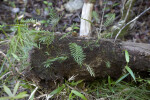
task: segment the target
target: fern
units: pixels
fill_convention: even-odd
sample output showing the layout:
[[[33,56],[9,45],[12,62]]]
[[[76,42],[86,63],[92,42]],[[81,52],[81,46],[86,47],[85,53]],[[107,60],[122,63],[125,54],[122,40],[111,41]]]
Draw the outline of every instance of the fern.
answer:
[[[93,10],[92,15],[96,22],[97,24],[99,21],[99,16],[97,12],[95,10],[94,12]]]
[[[43,66],[47,68],[50,67],[53,63],[55,61],[57,61],[61,63],[62,62],[68,58],[65,56],[60,56],[62,57],[58,57],[51,59],[46,60],[43,64],[45,65]]]
[[[60,18],[56,12],[56,10],[52,7],[51,7],[49,15],[50,16],[49,20],[50,18],[50,24],[54,27],[57,25],[60,19]]]
[[[33,19],[29,19],[25,20],[23,18],[20,22],[24,24],[27,23],[27,24],[30,23],[36,23],[38,21]]]
[[[105,20],[104,25],[105,27],[109,26],[114,22],[115,18],[115,14],[111,13],[106,14],[104,17],[106,17],[106,22]]]
[[[57,12],[52,5],[53,4],[47,1],[42,2],[47,6],[45,9],[45,11],[49,12],[48,16],[49,14],[49,19],[47,20],[42,20],[41,23],[44,23],[46,27],[50,24],[52,26],[52,30],[53,32],[55,28],[60,20],[61,17],[59,16]]]
[[[91,76],[95,77],[95,72],[94,74],[93,67],[92,69],[89,65],[85,64],[83,65],[87,67],[87,71],[89,72]]]
[[[83,62],[86,56],[85,55],[83,52],[82,47],[78,45],[75,43],[70,43],[69,46],[71,53],[71,54],[76,62],[80,65],[82,65]]]
[[[53,42],[54,38],[54,33],[52,32],[47,32],[49,33],[46,32],[45,34],[41,35],[39,39],[40,43],[46,44],[48,46]]]

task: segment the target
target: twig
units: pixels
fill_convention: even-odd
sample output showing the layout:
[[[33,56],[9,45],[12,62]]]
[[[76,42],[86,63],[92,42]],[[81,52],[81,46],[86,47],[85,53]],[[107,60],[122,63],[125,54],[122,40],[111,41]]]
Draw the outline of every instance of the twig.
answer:
[[[106,3],[105,3],[102,14],[102,20],[101,18],[100,28],[98,34],[98,38],[100,38],[100,35],[102,28],[103,21],[105,9],[106,7]]]
[[[131,0],[130,3],[129,8],[127,12],[126,16],[124,20],[126,22],[127,19],[131,8],[131,6],[133,2],[133,0]]]
[[[148,8],[141,13],[132,20],[122,27],[117,34],[114,41],[115,42],[118,37],[123,29],[128,25],[135,21],[136,20],[149,10],[150,10],[150,7]]]

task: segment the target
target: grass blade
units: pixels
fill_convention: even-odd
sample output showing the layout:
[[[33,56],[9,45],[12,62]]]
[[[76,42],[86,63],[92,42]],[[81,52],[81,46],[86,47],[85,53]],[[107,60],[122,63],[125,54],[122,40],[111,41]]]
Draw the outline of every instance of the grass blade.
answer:
[[[77,96],[81,97],[83,100],[87,100],[87,99],[84,95],[77,91],[76,90],[72,90],[71,93],[73,93]]]
[[[125,68],[130,74],[136,83],[136,81],[135,76],[133,72],[130,68],[130,66],[129,68],[126,64]]]
[[[126,74],[120,77],[115,83],[116,84],[123,80],[125,78],[129,75],[129,74],[130,73]]]

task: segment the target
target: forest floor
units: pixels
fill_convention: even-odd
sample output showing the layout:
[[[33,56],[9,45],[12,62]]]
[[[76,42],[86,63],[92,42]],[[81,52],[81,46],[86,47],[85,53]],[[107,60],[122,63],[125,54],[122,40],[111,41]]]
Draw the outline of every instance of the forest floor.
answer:
[[[21,85],[17,92],[27,91],[28,94],[33,94],[29,96],[33,96],[33,95],[36,90],[35,100],[38,100],[42,98],[45,100],[45,98],[54,98],[51,100],[62,100],[73,99],[77,100],[81,98],[85,100],[143,100],[147,100],[150,98],[149,94],[150,94],[150,79],[142,79],[139,75],[137,84],[133,81],[129,82],[123,82],[116,85],[114,80],[109,77],[106,79],[99,79],[92,82],[87,82],[85,83],[81,81],[76,82],[72,81],[67,81],[62,85],[61,83],[55,91],[49,95],[49,90],[43,90],[39,86],[33,85],[35,81],[34,82],[30,82],[24,79],[20,79],[24,76],[21,76],[23,72],[21,72],[18,76],[14,77],[14,72],[13,74],[12,69],[18,70],[17,67],[13,68],[10,70],[3,68],[3,64],[1,64],[0,69],[0,85],[0,97],[7,96],[7,90],[3,89],[4,84],[8,86],[12,91],[15,84],[19,80]],[[7,41],[8,40],[17,34],[17,31],[12,28],[13,25],[18,24],[21,19],[34,19],[40,22],[35,27],[41,29],[50,31],[56,34],[66,34],[72,36],[78,36],[80,27],[80,21],[81,13],[82,9],[75,10],[74,12],[69,12],[65,5],[69,0],[45,0],[47,1],[39,0],[0,0],[0,51],[8,48],[8,46],[2,46],[3,41]],[[106,31],[116,24],[120,19],[121,17],[122,1],[110,0],[106,2],[103,0],[96,0],[96,4],[95,2],[94,7],[92,22],[92,36],[97,38],[100,28],[101,30],[101,38],[112,38],[111,33],[105,34],[102,33]],[[148,11],[138,19],[132,23],[131,27],[127,30],[128,34],[121,40],[125,41],[129,41],[133,42],[150,44],[150,11]],[[150,2],[147,0],[137,0],[134,4],[132,9],[131,20],[143,12],[146,8],[150,7]],[[2,57],[0,55],[0,63],[3,63]],[[113,17],[109,15],[114,15],[115,17],[111,18]],[[7,67],[11,64],[6,64]],[[5,77],[8,73],[8,78]],[[103,26],[101,23],[103,19]],[[6,50],[2,52],[7,53]],[[11,72],[13,75],[9,75]],[[78,91],[72,91],[76,89]],[[28,100],[25,97],[24,100]],[[104,24],[109,24],[105,26]],[[37,87],[39,88],[37,91]],[[104,10],[104,17],[103,15]],[[4,27],[1,26],[4,25]],[[16,64],[18,66],[20,65]],[[108,20],[111,19],[113,20]],[[32,100],[34,99],[29,99]]]

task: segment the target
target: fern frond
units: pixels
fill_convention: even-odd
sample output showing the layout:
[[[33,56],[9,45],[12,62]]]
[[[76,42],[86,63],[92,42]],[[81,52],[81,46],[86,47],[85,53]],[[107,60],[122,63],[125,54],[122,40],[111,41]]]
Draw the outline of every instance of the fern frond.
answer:
[[[45,65],[43,66],[47,68],[50,67],[53,63],[55,61],[57,61],[61,63],[62,62],[68,58],[65,56],[60,56],[62,57],[58,57],[51,59],[46,60],[43,64]]]
[[[70,43],[69,46],[71,53],[71,54],[76,62],[80,65],[82,65],[83,62],[86,56],[85,55],[83,52],[83,51],[82,47],[78,45],[75,43]]]
[[[91,76],[95,77],[95,74],[93,70],[89,65],[85,64],[84,64],[87,68],[87,70],[90,74]]]
[[[51,34],[51,32],[50,31],[42,30],[30,30],[31,33],[43,33],[41,34],[46,33],[47,35],[47,33]]]
[[[115,18],[115,14],[111,13],[107,14],[103,17],[107,17],[105,23],[104,21],[104,25],[105,27],[109,26],[114,22]]]
[[[98,24],[99,21],[99,16],[97,12],[95,11],[92,12],[92,16]]]
[[[27,27],[29,25],[25,24],[10,24],[12,25],[7,25],[7,26],[20,27]]]
[[[44,44],[48,45],[47,46],[51,44],[53,42],[54,38],[54,34],[55,33],[51,32],[40,36],[39,41]]]
[[[57,14],[55,9],[52,7],[51,7],[49,15],[51,17],[49,18],[50,22],[49,25],[50,23],[53,27],[53,28],[57,25],[60,20],[60,18],[58,14]]]
[[[37,21],[37,19],[33,20],[35,19],[25,19],[27,20],[22,19],[20,22],[24,24],[27,23],[36,23]]]

